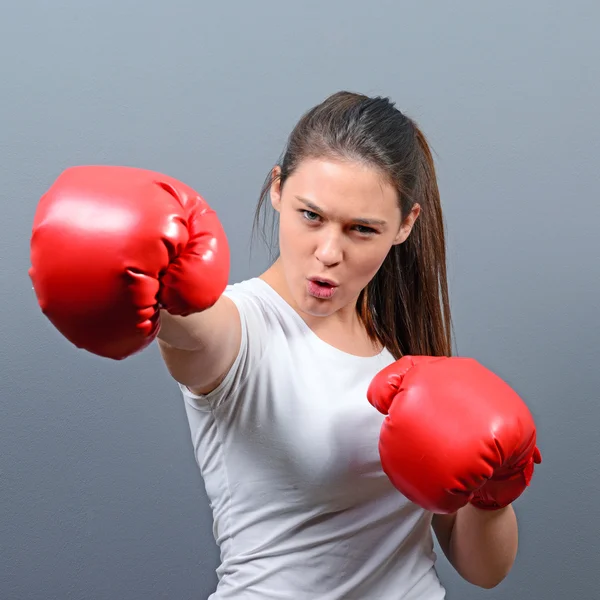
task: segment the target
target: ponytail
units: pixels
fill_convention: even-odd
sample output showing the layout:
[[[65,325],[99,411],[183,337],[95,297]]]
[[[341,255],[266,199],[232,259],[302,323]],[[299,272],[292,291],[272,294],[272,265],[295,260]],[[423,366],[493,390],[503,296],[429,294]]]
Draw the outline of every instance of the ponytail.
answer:
[[[410,234],[404,243],[393,246],[377,274],[362,293],[358,303],[358,310],[370,336],[384,345],[396,359],[404,355],[450,356],[452,352],[451,319],[447,280],[445,230],[433,158],[424,134],[414,125],[419,157],[414,187],[411,194],[402,201],[403,212],[416,202],[421,206],[421,211]]]

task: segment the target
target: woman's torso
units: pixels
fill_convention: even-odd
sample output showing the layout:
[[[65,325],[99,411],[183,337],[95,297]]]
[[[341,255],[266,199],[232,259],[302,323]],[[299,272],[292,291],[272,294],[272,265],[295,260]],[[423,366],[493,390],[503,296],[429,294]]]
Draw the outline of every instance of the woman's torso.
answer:
[[[295,312],[264,281],[253,279],[228,288],[227,293],[237,303],[242,319],[242,346],[236,363],[221,385],[207,397],[196,396],[182,387],[195,450],[213,512],[215,538],[221,550],[218,588],[210,600],[287,598],[295,600],[396,599],[440,600],[445,593],[435,574],[430,514],[408,501],[392,486],[381,468],[378,451],[379,430],[384,417],[366,401],[367,386],[378,371],[394,360],[387,350],[367,359],[339,351],[314,335]]]

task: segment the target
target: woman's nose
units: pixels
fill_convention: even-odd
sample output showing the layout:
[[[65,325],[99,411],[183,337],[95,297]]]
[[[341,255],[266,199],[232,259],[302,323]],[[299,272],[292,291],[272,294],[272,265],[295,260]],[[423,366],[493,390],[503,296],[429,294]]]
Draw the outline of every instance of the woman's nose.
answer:
[[[315,254],[318,260],[325,265],[329,267],[341,262],[343,255],[342,241],[339,236],[333,233],[329,233],[328,235],[324,235],[319,241]]]

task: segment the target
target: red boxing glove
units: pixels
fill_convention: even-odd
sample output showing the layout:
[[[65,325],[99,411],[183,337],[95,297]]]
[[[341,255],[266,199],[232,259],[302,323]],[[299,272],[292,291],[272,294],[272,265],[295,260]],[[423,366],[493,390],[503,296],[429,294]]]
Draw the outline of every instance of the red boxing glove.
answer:
[[[481,509],[499,509],[516,500],[529,484],[535,463],[541,463],[541,455],[536,445],[536,429],[532,415],[522,400],[504,381],[473,359],[405,356],[377,374],[370,385],[367,395],[369,402],[386,416],[380,432],[379,451],[383,469],[395,487],[411,501],[434,513],[453,513],[470,502]]]
[[[31,267],[29,271],[41,310],[61,333],[76,346],[103,357],[122,359],[148,346],[158,334],[160,307],[180,316],[202,311],[215,304],[227,285],[229,273],[229,249],[224,231],[215,213],[193,189],[166,175],[142,169],[114,166],[79,166],[65,170],[40,200],[34,218],[31,242]]]

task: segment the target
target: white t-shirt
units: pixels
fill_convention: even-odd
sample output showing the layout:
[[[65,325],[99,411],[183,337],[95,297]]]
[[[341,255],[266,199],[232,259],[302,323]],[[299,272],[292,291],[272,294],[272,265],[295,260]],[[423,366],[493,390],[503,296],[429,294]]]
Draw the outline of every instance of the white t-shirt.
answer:
[[[209,600],[440,600],[446,596],[435,570],[430,513],[410,502],[393,487],[382,470],[378,452],[379,431],[384,417],[366,399],[367,386],[378,371],[395,360],[387,350],[374,357],[359,357],[340,351],[317,337],[294,310],[263,280],[255,278],[227,287],[225,294],[234,301],[241,315],[242,341],[236,361],[220,386],[208,395],[198,397],[181,385],[197,462],[201,470],[214,517],[213,534],[222,554],[218,571],[219,585]]]

